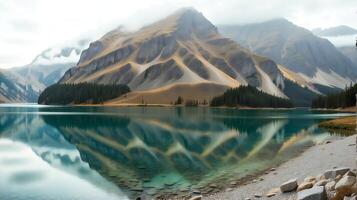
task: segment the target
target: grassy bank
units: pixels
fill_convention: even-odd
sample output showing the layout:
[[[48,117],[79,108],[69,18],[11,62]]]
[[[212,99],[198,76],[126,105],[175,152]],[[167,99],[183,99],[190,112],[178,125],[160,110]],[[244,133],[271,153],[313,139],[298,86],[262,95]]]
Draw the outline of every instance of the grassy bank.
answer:
[[[356,116],[348,116],[350,117],[345,117],[332,120],[326,121],[319,123],[319,127],[322,128],[328,129],[329,131],[341,134],[354,134],[356,131]]]

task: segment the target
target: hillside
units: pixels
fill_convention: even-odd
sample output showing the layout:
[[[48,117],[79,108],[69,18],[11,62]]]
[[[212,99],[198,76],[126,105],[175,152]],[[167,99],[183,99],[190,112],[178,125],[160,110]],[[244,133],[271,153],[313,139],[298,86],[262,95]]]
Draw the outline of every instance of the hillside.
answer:
[[[129,86],[133,92],[110,103],[141,103],[143,98],[149,103],[171,102],[176,100],[179,94],[170,91],[180,91],[180,95],[185,99],[193,99],[202,100],[222,94],[228,88],[236,87],[249,84],[269,94],[284,98],[288,98],[283,92],[285,79],[278,67],[272,60],[256,55],[241,47],[234,41],[219,35],[217,28],[200,13],[192,8],[182,9],[159,21],[142,28],[135,32],[124,32],[119,28],[108,33],[98,40],[90,44],[89,48],[83,52],[77,65],[66,72],[59,83],[72,83],[91,82],[101,84],[124,84]],[[166,98],[153,98],[158,95]],[[211,89],[202,91],[202,87]]]
[[[322,85],[334,88],[343,88],[351,82],[356,80],[357,76],[357,67],[332,44],[327,40],[316,36],[308,30],[297,26],[290,22],[284,19],[277,19],[266,22],[246,25],[220,26],[219,29],[222,34],[233,39],[245,47],[257,54],[271,58],[276,62],[286,67],[292,71],[299,74],[307,81],[314,84]]]

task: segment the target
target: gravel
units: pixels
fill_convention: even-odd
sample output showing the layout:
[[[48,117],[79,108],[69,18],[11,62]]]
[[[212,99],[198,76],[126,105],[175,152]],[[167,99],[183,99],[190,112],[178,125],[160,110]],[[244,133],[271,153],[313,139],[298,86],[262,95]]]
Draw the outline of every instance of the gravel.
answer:
[[[202,199],[210,199],[215,200],[220,199],[231,200],[244,199],[248,198],[255,199],[254,195],[258,193],[264,194],[262,199],[277,200],[291,199],[292,200],[297,198],[297,192],[289,193],[281,193],[269,198],[266,196],[272,188],[276,188],[278,187],[287,180],[298,177],[298,182],[301,183],[305,177],[320,174],[329,169],[333,169],[335,166],[344,167],[348,167],[352,169],[356,169],[356,163],[357,159],[356,146],[350,144],[356,144],[356,135],[354,135],[340,140],[332,141],[331,143],[320,145],[316,145],[308,149],[301,155],[286,162],[276,169],[277,175],[270,173],[261,176],[262,181],[245,185],[239,186],[232,191],[219,193],[211,196],[205,197]]]

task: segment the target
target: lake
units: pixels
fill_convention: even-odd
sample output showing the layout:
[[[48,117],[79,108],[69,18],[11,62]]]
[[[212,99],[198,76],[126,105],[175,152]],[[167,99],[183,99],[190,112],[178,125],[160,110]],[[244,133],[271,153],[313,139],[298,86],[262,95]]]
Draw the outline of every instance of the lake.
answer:
[[[246,110],[206,108],[136,107],[78,107],[40,106],[32,104],[0,104],[0,199],[12,200],[29,199],[57,200],[70,199],[133,199],[140,195],[163,198],[174,195],[179,198],[184,197],[196,190],[206,193],[216,192],[271,168],[297,155],[313,144],[339,136],[318,128],[317,124],[323,120],[352,115],[353,114],[315,111],[306,109],[284,110]]]

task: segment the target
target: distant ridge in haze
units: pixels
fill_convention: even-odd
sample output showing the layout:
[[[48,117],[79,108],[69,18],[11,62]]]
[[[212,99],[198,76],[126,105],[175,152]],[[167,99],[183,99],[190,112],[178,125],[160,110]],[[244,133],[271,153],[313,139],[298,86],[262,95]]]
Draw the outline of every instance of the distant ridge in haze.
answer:
[[[327,40],[316,36],[308,30],[301,27],[297,26],[285,19],[276,19],[265,22],[240,26],[220,26],[219,29],[222,34],[233,39],[243,46],[260,55],[268,57],[288,68],[292,71],[303,77],[307,81],[316,84],[332,87],[343,88],[351,83],[356,81],[357,75],[357,69],[349,59],[345,56],[332,44]]]
[[[331,37],[338,36],[350,35],[357,34],[357,30],[351,27],[344,25],[339,25],[341,26],[332,27],[324,29],[318,28],[312,30],[313,33],[319,36]]]

